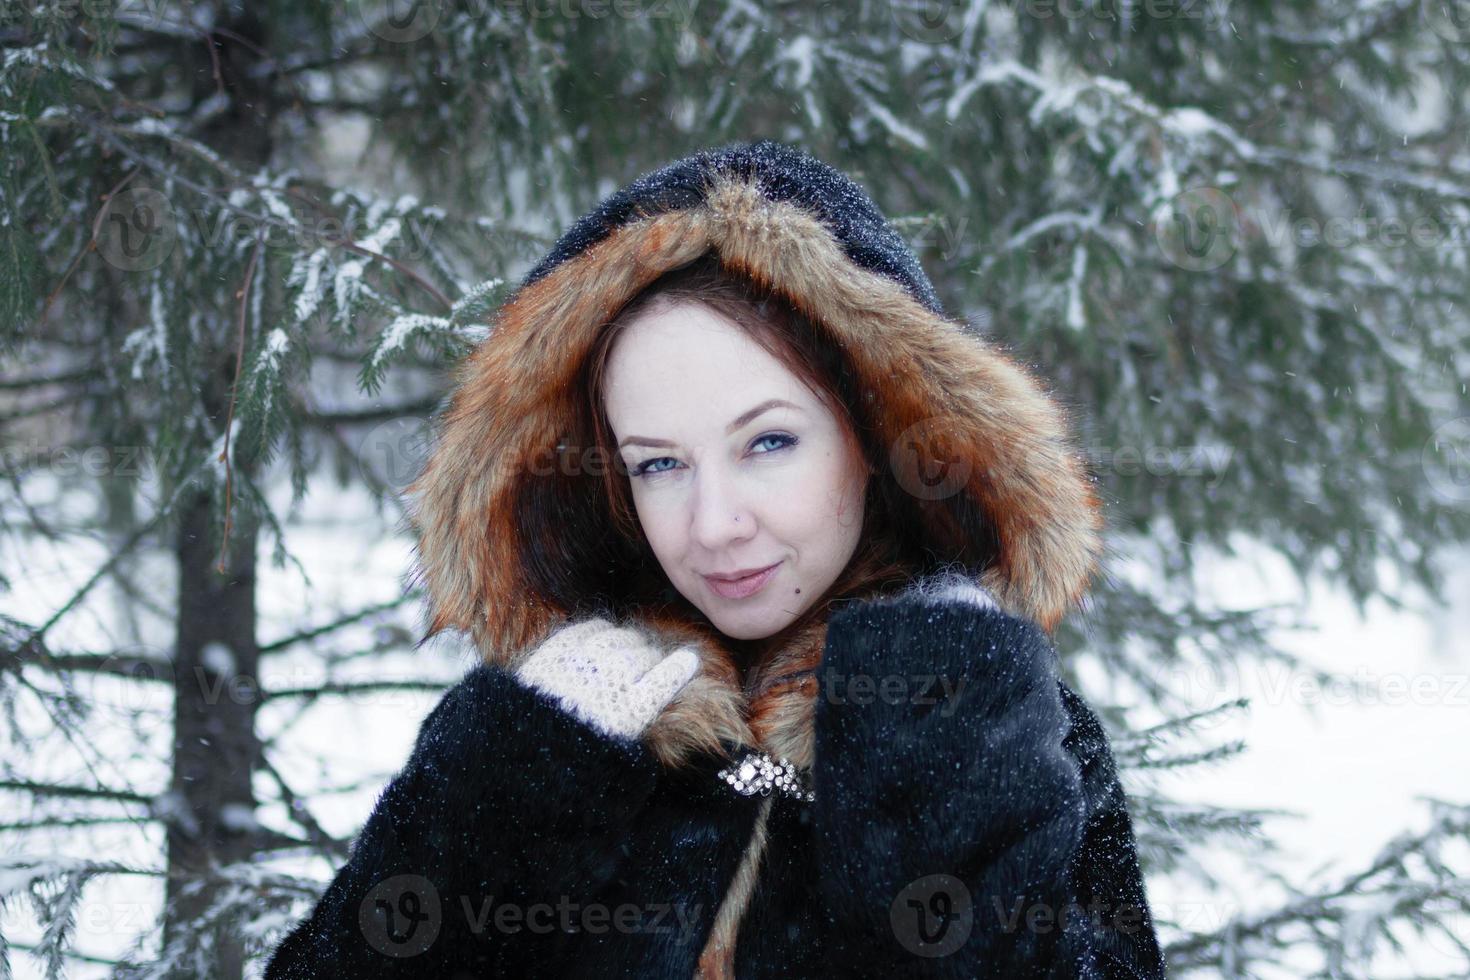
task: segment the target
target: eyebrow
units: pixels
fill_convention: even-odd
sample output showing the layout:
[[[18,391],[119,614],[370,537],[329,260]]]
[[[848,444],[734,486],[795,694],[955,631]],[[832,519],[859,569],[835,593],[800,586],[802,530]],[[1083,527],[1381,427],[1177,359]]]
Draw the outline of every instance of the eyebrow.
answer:
[[[802,412],[800,406],[780,398],[771,398],[744,412],[730,423],[726,429],[727,435],[734,432],[763,413],[773,408],[783,406]],[[638,444],[650,446],[672,446],[676,444],[668,440],[637,436],[630,436],[618,442],[619,449],[631,444]]]

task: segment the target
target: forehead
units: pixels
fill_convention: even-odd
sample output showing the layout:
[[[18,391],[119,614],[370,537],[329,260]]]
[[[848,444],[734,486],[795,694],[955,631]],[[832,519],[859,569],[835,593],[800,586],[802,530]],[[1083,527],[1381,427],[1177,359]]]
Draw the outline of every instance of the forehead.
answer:
[[[717,421],[721,426],[765,398],[783,398],[813,412],[823,407],[801,378],[740,328],[718,313],[699,304],[680,303],[656,305],[627,323],[612,346],[603,380],[603,398],[610,422],[617,428],[683,419]]]

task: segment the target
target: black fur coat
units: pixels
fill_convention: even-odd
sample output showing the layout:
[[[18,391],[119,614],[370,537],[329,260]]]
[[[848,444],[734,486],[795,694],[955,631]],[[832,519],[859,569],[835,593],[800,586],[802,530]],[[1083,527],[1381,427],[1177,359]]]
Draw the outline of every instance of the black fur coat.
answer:
[[[816,756],[809,801],[781,793],[743,797],[714,776],[722,761],[709,756],[683,771],[664,770],[639,742],[603,736],[497,665],[479,665],[449,691],[423,724],[410,760],[383,793],[344,866],[311,914],[275,951],[266,980],[344,977],[690,977],[763,807],[765,847],[733,962],[735,977],[1153,978],[1165,975],[1137,863],[1131,827],[1105,735],[1091,711],[1057,675],[1053,649],[1034,623],[998,610],[914,597],[857,603],[832,617],[815,716]]]

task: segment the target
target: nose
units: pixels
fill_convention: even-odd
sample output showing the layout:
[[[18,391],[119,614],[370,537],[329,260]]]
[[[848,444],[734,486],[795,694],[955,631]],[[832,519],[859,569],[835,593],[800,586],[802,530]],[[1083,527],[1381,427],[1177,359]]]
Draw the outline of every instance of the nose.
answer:
[[[692,498],[691,537],[700,547],[711,553],[729,553],[731,545],[752,537],[757,529],[756,517],[743,490],[730,476],[716,465],[707,464],[696,468]]]

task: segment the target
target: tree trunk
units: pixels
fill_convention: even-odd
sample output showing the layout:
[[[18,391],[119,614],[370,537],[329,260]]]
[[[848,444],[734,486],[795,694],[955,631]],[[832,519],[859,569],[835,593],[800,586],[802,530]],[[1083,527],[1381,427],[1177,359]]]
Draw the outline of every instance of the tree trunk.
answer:
[[[181,504],[175,546],[179,577],[174,679],[174,755],[167,829],[167,882],[163,945],[187,936],[213,949],[207,968],[210,980],[240,980],[244,965],[244,945],[228,931],[232,915],[208,929],[209,937],[191,936],[220,890],[216,868],[251,857],[255,840],[252,777],[261,752],[256,730],[259,649],[256,634],[256,553],[259,525],[237,499],[229,508],[233,524],[223,572],[217,569],[220,547],[211,534],[218,509],[227,506],[221,493],[201,491]],[[256,15],[241,11],[220,24],[227,29],[186,45],[181,54],[190,62],[196,104],[223,89],[230,96],[230,108],[211,119],[198,136],[210,145],[230,147],[237,162],[253,167],[268,161],[274,101],[269,77],[252,71],[267,49],[267,31]],[[220,433],[227,425],[239,343],[237,323],[221,319],[212,335],[201,399]],[[254,468],[249,461],[234,459],[236,486]],[[247,345],[258,324],[247,324],[244,341]]]
[[[250,857],[255,799],[251,782],[259,749],[256,733],[258,646],[255,631],[255,525],[240,527],[240,515],[235,518],[240,535],[231,542],[224,573],[217,571],[217,547],[209,535],[212,508],[219,503],[208,493],[196,494],[180,515],[176,552],[180,577],[174,679],[174,750],[169,816],[167,820],[168,908],[164,931],[165,948],[183,930],[193,930],[219,890],[211,872],[219,866]],[[212,930],[217,958],[209,975],[218,980],[235,980],[243,975],[242,945],[222,929]]]

